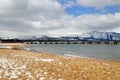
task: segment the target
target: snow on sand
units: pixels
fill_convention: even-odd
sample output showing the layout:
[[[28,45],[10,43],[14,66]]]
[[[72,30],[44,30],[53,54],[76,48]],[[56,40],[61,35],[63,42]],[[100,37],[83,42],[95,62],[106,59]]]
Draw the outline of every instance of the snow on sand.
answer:
[[[40,53],[27,51],[21,50],[4,49],[0,49],[0,80],[120,80],[120,62],[116,62],[100,60],[91,59],[74,57],[70,58],[68,58],[72,56],[65,57],[63,54],[63,56],[50,54]]]

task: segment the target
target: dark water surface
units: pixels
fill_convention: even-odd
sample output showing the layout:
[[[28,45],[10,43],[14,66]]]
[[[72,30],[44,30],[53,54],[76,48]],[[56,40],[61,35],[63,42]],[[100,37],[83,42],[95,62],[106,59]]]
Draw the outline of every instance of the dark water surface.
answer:
[[[51,53],[62,54],[77,55],[77,56],[86,57],[92,58],[103,59],[116,61],[120,61],[120,45],[114,45],[98,44],[36,44],[32,45],[26,48],[29,48],[36,51]]]

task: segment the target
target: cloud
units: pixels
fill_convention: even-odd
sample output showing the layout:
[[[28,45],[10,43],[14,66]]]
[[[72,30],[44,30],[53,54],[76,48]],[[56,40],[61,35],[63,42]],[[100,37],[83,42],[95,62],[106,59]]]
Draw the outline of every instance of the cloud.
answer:
[[[34,23],[33,21],[33,26],[38,29],[43,29],[47,30],[49,34],[57,34],[61,35],[65,34],[63,35],[71,34],[76,33],[74,34],[79,34],[83,32],[90,31],[98,30],[99,31],[116,31],[119,27],[120,29],[120,22],[119,24],[120,18],[120,13],[115,13],[117,14],[103,14],[105,15],[97,14],[93,14],[83,15],[76,17],[68,15],[64,16],[60,17],[62,18],[56,19],[52,19],[49,21],[46,20],[46,22],[36,22]]]
[[[108,6],[120,5],[120,0],[77,0],[77,4],[87,7],[89,7],[102,8]]]
[[[102,15],[98,14],[94,14],[79,16],[80,22],[80,23],[84,25],[82,26],[87,26],[85,28],[89,30],[103,30],[104,31],[109,30],[113,31],[112,30],[117,28],[120,27],[120,22],[119,24],[120,18],[119,20],[120,16],[120,13],[115,13],[117,14],[106,14]]]
[[[61,3],[65,8],[74,6],[75,4],[75,0],[56,0]]]
[[[114,14],[86,14],[78,16],[74,16],[67,14],[66,9],[65,11],[65,6],[60,3],[56,0],[17,0],[0,0],[0,36],[12,36],[30,34],[34,34],[49,35],[53,35],[60,36],[72,34],[80,34],[87,31],[99,30],[102,31],[115,31],[120,32],[119,30],[120,28],[120,13],[118,12],[117,12]]]
[[[4,9],[3,9],[3,12],[5,16],[10,16],[14,17],[27,19],[30,20],[30,19],[33,20],[39,20],[41,16],[43,16],[47,18],[56,18],[60,16],[58,15],[64,15],[65,13],[64,8],[61,4],[56,1],[52,0],[46,0],[42,1],[38,0],[17,0],[13,1],[15,0],[10,0],[8,3],[4,4],[4,3],[6,2],[3,2],[3,4],[1,3],[2,4]],[[4,7],[4,6],[5,5],[7,4],[10,6],[5,8]]]
[[[37,30],[39,29],[34,28],[33,22],[38,21],[46,22],[46,20],[51,20],[53,18],[55,19],[60,17],[61,16],[66,14],[65,9],[64,11],[64,6],[63,6],[58,2],[54,0],[42,0],[44,1],[38,0],[0,0],[0,28],[3,32],[3,33],[7,31],[10,32],[23,33],[27,34],[27,32],[29,33],[33,33],[33,32],[37,34],[37,32],[44,32],[41,30]],[[10,35],[9,33],[8,35]]]

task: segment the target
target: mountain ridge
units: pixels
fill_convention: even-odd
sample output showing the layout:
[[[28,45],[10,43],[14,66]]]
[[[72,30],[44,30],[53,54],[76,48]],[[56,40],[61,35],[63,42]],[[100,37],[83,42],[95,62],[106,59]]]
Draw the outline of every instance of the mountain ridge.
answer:
[[[101,32],[97,31],[93,31],[91,32],[83,33],[81,37],[84,39],[88,39],[99,40],[105,40],[112,41],[116,40],[116,41],[120,40],[120,33],[112,32]]]
[[[84,33],[81,35],[71,35],[58,37],[54,37],[43,35],[34,35],[26,36],[28,35],[24,36],[18,36],[12,39],[26,40],[81,40],[96,41],[120,41],[120,33],[114,32],[106,32],[92,31],[93,32],[88,32]]]

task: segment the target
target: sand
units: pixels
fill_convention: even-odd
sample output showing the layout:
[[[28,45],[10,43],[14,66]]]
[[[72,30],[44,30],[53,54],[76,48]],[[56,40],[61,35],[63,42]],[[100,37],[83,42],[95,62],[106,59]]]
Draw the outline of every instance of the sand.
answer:
[[[61,55],[52,54],[42,53],[35,52],[22,50],[16,49],[0,49],[0,80],[120,80],[120,62],[109,61],[105,60],[92,59],[76,57]]]
[[[20,49],[20,47],[27,46],[29,44],[17,43],[0,43],[0,50],[1,48],[5,49],[3,48],[10,49]]]

